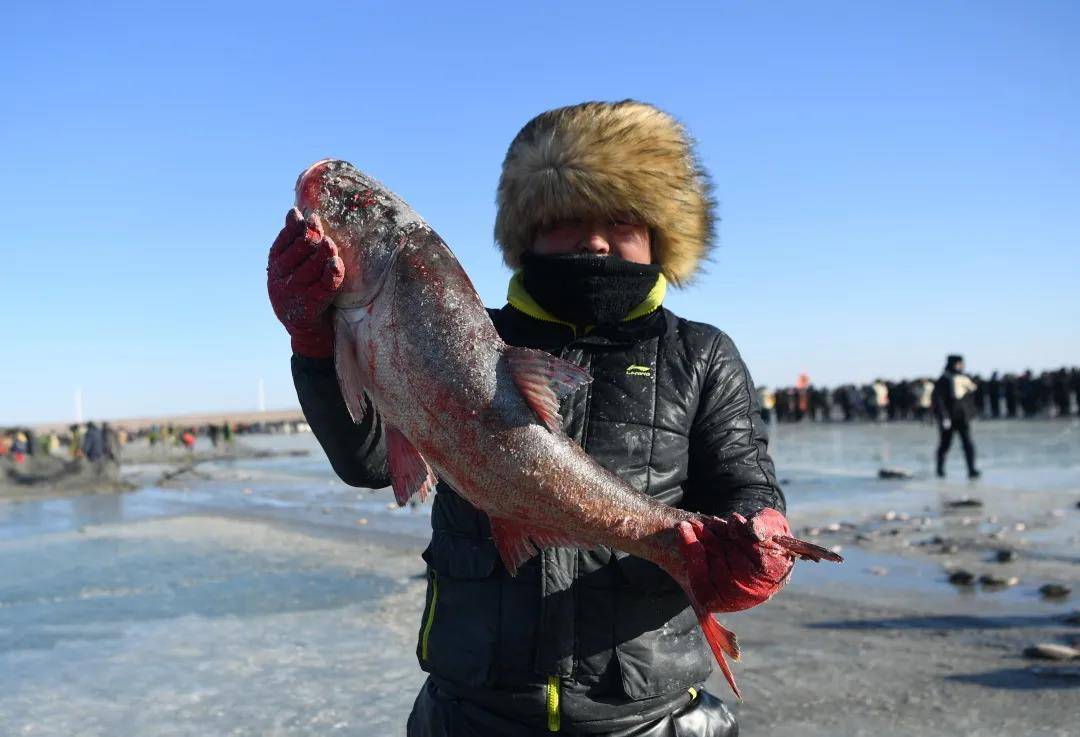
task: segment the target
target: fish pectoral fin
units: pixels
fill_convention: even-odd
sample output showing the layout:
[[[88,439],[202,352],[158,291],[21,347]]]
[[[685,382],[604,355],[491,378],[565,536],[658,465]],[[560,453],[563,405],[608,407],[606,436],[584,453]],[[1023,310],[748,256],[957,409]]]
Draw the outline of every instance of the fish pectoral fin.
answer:
[[[553,432],[560,431],[562,422],[559,412],[560,400],[591,381],[591,376],[579,366],[539,350],[511,347],[506,354],[513,380],[526,401],[546,427]]]
[[[436,475],[421,454],[401,432],[394,427],[384,424],[384,434],[386,439],[389,469],[396,500],[399,506],[404,506],[414,494],[419,494],[421,502],[426,501],[428,495],[437,482]]]
[[[511,575],[515,575],[520,565],[540,552],[543,548],[560,546],[589,548],[593,547],[579,542],[563,533],[529,527],[507,519],[489,515],[493,539],[505,567]]]
[[[365,404],[363,382],[358,359],[356,345],[352,329],[344,315],[339,312],[335,316],[335,341],[334,345],[335,361],[335,369],[343,398],[353,422],[358,424],[363,420]]]

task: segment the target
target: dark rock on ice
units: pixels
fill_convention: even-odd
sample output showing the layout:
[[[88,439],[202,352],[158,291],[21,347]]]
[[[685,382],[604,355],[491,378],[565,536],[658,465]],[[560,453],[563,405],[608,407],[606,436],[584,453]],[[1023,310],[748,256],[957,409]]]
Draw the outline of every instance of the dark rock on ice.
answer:
[[[985,587],[997,589],[1009,587],[1019,583],[1019,578],[1015,576],[1008,577],[1004,577],[991,574],[984,574],[979,577],[979,583]]]
[[[1072,591],[1071,587],[1063,584],[1049,583],[1040,587],[1039,591],[1044,597],[1054,599],[1067,597]]]
[[[995,555],[995,561],[1001,563],[1007,563],[1014,562],[1018,556],[1015,550],[1004,549],[996,551]]]
[[[959,569],[949,573],[948,579],[949,583],[961,586],[967,586],[972,584],[975,580],[975,575],[967,570]]]
[[[1061,661],[1068,661],[1080,658],[1080,651],[1075,648],[1055,643],[1040,643],[1024,649],[1023,655],[1028,658]]]
[[[893,480],[898,479],[903,480],[910,479],[914,476],[911,472],[904,469],[883,467],[878,472],[878,478],[884,480]]]
[[[949,509],[980,508],[983,506],[983,502],[977,498],[967,497],[959,499],[947,501],[945,502],[944,506]]]

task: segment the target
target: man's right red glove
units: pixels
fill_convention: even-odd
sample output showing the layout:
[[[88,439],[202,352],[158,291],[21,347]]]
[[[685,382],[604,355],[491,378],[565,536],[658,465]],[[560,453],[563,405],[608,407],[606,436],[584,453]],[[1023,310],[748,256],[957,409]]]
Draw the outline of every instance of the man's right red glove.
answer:
[[[317,214],[306,219],[295,206],[286,214],[285,225],[271,246],[267,271],[267,289],[275,314],[290,334],[293,353],[312,358],[330,358],[333,354],[333,328],[328,309],[344,280],[344,264],[333,241],[325,235]]]

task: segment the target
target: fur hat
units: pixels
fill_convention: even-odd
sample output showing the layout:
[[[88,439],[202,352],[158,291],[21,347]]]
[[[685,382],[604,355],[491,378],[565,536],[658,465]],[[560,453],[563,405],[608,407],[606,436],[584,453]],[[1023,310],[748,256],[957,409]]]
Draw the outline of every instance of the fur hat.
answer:
[[[630,100],[619,102],[589,102],[544,112],[527,123],[511,143],[504,162],[497,194],[495,237],[510,268],[519,268],[521,255],[531,244],[538,229],[557,220],[623,216],[637,217],[651,228],[653,256],[670,282],[679,286],[688,282],[713,244],[714,209],[711,181],[696,155],[692,138],[677,120],[652,105]]]

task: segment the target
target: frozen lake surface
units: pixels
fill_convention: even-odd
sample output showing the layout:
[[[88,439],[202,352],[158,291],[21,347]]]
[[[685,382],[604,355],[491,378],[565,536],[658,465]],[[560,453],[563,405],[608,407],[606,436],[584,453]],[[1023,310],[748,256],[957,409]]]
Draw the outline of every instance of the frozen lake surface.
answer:
[[[0,733],[7,735],[397,735],[422,677],[413,655],[422,589],[420,551],[430,528],[428,507],[390,508],[392,494],[351,488],[337,480],[311,435],[243,438],[267,449],[311,448],[308,457],[205,463],[197,468],[208,476],[180,480],[171,489],[149,486],[130,494],[0,503]],[[917,515],[944,500],[976,495],[1002,524],[1025,519],[1034,554],[1076,565],[1080,532],[1080,422],[981,422],[975,429],[984,479],[967,482],[958,448],[953,450],[948,480],[932,476],[933,429],[912,424],[886,425],[781,426],[774,434],[774,458],[788,498],[793,527],[878,515],[885,509]],[[943,581],[938,565],[859,550],[844,550],[849,562],[841,568],[800,566],[791,589],[901,603],[917,597],[942,613],[1049,617],[1076,607],[1072,602],[1046,602],[1023,587],[997,595],[960,595]],[[916,475],[909,481],[878,481],[880,466],[904,467]],[[157,479],[161,469],[145,467],[138,478]],[[893,573],[885,578],[867,572],[880,565]]]
[[[948,478],[938,479],[933,475],[934,428],[914,423],[785,425],[773,426],[770,448],[795,526],[801,516],[819,516],[826,511],[858,513],[885,505],[899,509],[946,497],[1007,495],[1012,503],[1018,500],[1035,512],[1073,506],[1080,497],[1080,420],[1056,421],[1005,421],[977,423],[974,433],[984,477],[974,482],[967,481],[959,446],[951,451]],[[369,519],[369,530],[426,538],[429,533],[429,507],[395,508],[390,490],[362,490],[347,486],[336,477],[312,434],[248,436],[242,442],[265,450],[311,450],[307,456],[204,463],[197,468],[213,477],[182,482],[179,489],[160,490],[151,485],[133,494],[53,500],[0,506],[0,539],[74,528],[84,525],[185,513],[194,508],[236,511],[352,528],[358,518]],[[876,474],[883,465],[910,470],[915,478],[905,481],[881,481]],[[1059,529],[1063,542],[1078,530],[1071,526]],[[142,477],[153,480],[155,473],[145,473]]]

